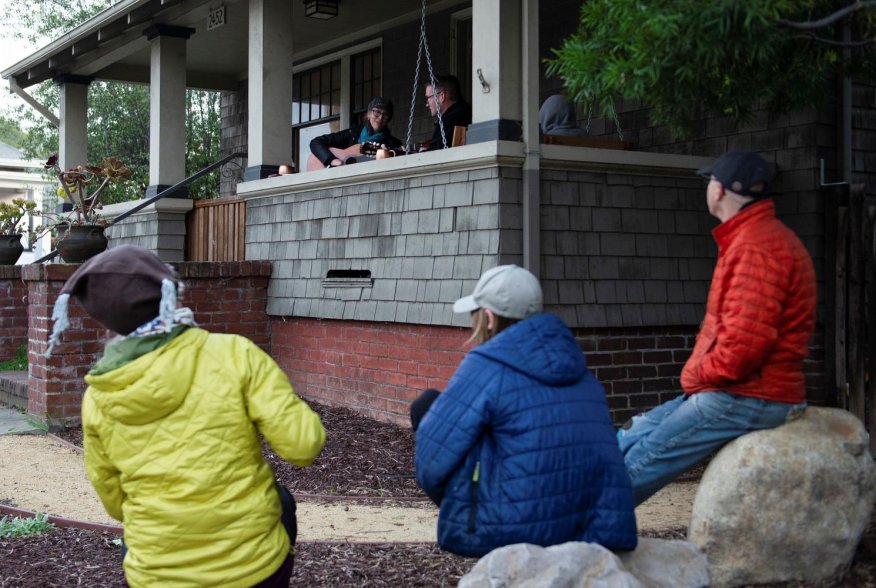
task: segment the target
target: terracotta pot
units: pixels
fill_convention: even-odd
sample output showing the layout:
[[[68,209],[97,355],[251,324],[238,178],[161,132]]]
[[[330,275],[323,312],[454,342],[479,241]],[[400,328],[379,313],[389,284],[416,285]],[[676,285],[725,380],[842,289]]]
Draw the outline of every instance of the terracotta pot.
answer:
[[[14,265],[21,255],[24,249],[23,245],[21,244],[22,234],[13,234],[11,235],[0,235],[0,265]]]
[[[59,237],[56,243],[56,247],[63,261],[67,263],[80,263],[106,250],[108,245],[108,241],[104,233],[106,227],[95,225],[73,225]]]

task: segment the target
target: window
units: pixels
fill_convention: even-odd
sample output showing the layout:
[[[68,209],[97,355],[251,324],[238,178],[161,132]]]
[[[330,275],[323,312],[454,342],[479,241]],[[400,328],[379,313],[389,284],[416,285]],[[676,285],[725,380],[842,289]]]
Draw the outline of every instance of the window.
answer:
[[[294,68],[292,117],[293,133],[293,153],[296,159],[296,167],[300,170],[306,169],[306,161],[310,155],[309,144],[314,137],[346,128],[361,120],[372,97],[382,93],[382,54],[379,39],[310,62]]]
[[[368,103],[375,96],[381,95],[381,72],[380,49],[379,48],[351,56],[351,83],[352,89],[351,120],[358,121],[366,111]]]

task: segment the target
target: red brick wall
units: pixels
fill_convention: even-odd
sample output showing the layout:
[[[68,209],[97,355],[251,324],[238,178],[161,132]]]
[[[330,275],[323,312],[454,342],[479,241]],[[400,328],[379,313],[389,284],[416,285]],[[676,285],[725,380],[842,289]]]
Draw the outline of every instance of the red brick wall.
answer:
[[[272,317],[272,346],[274,359],[285,370],[300,396],[328,404],[348,407],[379,420],[409,425],[409,403],[425,388],[443,389],[465,353],[464,342],[469,336],[469,329],[350,321]],[[656,327],[652,328],[577,329],[575,336],[587,358],[588,365],[604,386],[614,422],[619,425],[634,415],[681,394],[680,373],[694,343],[696,327]],[[807,362],[807,377],[816,383],[823,374],[823,362],[814,359]],[[812,355],[817,357],[821,353],[816,336]]]
[[[52,327],[51,314],[59,292],[67,278],[77,269],[78,265],[66,264],[28,265],[23,268],[23,277],[28,289],[29,317],[28,329],[29,345],[28,413],[46,419],[51,427],[66,423],[79,422],[81,398],[84,387],[83,378],[101,355],[104,342],[111,333],[88,317],[82,308],[75,300],[71,300],[68,309],[70,325],[63,335],[61,345],[56,346],[51,357],[44,357]]]
[[[62,343],[55,348],[51,358],[44,357],[52,327],[51,316],[58,294],[64,283],[79,266],[72,264],[26,265],[23,272],[30,309],[28,328],[29,349],[28,413],[46,419],[51,426],[76,423],[80,421],[81,398],[85,388],[84,377],[102,354],[105,342],[113,334],[87,316],[81,306],[73,298],[69,305],[70,326],[62,335]],[[185,286],[181,302],[194,310],[196,320],[202,327],[213,332],[243,334],[270,352],[270,322],[266,314],[267,284],[271,269],[270,262],[178,263],[178,270]]]
[[[379,420],[409,425],[409,403],[425,388],[443,389],[464,355],[463,343],[469,336],[468,329],[400,324],[294,318],[272,319],[272,345],[274,358],[289,376],[297,392],[303,397],[332,405],[348,407]]]
[[[271,263],[267,261],[242,261],[238,262],[190,262],[174,264],[184,285],[181,303],[192,310],[199,325],[212,332],[238,334],[249,338],[267,352],[271,353],[271,323],[266,314],[268,280],[271,273]]]
[[[27,293],[27,288],[21,277],[21,266],[0,266],[0,361],[5,361],[14,357],[19,347],[27,343],[27,332],[28,326],[26,297]]]

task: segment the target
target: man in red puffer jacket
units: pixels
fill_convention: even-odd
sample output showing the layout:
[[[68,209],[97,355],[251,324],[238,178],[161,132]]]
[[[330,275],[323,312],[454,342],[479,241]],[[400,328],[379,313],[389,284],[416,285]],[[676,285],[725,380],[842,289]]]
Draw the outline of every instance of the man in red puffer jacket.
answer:
[[[775,217],[774,203],[767,195],[769,174],[766,162],[757,153],[733,150],[697,173],[708,179],[707,196],[708,211],[722,222],[713,232],[719,252],[708,298],[706,314],[691,354],[680,377],[685,394],[634,418],[617,433],[638,504],[728,442],[748,432],[775,427],[801,414],[806,409],[803,364],[815,323],[816,283],[812,259],[796,235]]]

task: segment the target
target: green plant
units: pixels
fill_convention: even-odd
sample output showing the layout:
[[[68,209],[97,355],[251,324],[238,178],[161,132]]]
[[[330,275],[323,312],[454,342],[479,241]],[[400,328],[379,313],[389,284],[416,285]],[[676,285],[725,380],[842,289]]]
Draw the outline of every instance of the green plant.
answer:
[[[27,234],[31,243],[35,242],[39,229],[31,229],[24,224],[25,217],[28,215],[37,215],[36,208],[37,202],[16,198],[9,202],[0,202],[0,234],[6,235]]]
[[[51,531],[56,527],[48,521],[48,516],[42,513],[38,513],[32,518],[15,517],[10,519],[8,515],[0,518],[0,538],[18,537],[23,536],[41,534]]]
[[[28,369],[27,348],[27,344],[22,344],[17,350],[15,356],[8,360],[0,362],[0,371],[25,371]]]
[[[102,207],[101,195],[110,184],[122,184],[132,175],[132,170],[117,158],[111,157],[103,157],[101,166],[77,166],[66,171],[60,170],[57,154],[53,154],[43,166],[56,176],[59,182],[58,196],[73,203],[73,215],[64,215],[57,218],[55,225],[63,224],[68,226],[97,224],[106,226],[107,222],[98,214]]]

